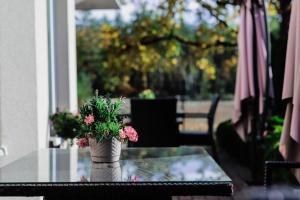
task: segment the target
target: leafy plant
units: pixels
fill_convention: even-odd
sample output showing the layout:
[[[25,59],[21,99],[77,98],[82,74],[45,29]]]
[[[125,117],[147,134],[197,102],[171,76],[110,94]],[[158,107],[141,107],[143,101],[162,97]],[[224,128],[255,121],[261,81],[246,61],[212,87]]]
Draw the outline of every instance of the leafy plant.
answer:
[[[216,134],[218,145],[232,157],[238,161],[242,164],[246,166],[250,166],[249,151],[249,145],[248,145],[243,141],[241,139],[235,129],[233,122],[231,120],[227,120],[225,121],[220,123],[217,128],[216,133]]]
[[[268,160],[277,160],[281,157],[279,153],[279,151],[280,139],[283,127],[283,123],[284,119],[278,116],[272,116],[268,121],[268,127],[267,134],[264,138],[265,154],[265,159]]]
[[[235,130],[232,122],[230,120],[222,122],[218,127],[216,133],[218,140],[218,144],[231,156],[237,159],[241,163],[245,164],[247,166],[251,166],[249,156],[249,152],[251,152],[251,146],[241,140]],[[280,139],[283,127],[284,119],[278,116],[274,116],[267,120],[268,125],[267,132],[260,143],[258,148],[259,152],[262,149],[264,161],[271,160],[279,161],[283,160],[283,159],[279,151]],[[286,183],[293,182],[294,178],[288,170],[284,169],[276,169],[276,173],[274,173],[272,178],[274,182],[281,183]]]
[[[122,142],[127,142],[128,140],[136,142],[138,138],[136,131],[131,127],[125,127],[121,114],[121,110],[123,103],[121,98],[115,101],[110,98],[103,97],[96,94],[96,96],[87,101],[81,108],[80,111],[81,116],[80,120],[81,126],[81,130],[77,137],[83,139],[84,141],[82,146],[86,146],[86,141],[88,137],[93,137],[99,142],[106,140],[111,140],[113,137]]]
[[[247,150],[247,144],[242,141],[238,136],[236,132],[233,124],[231,120],[227,120],[229,121],[222,122],[218,127],[216,135],[217,135],[220,145],[233,156],[241,158],[240,160],[245,159],[245,154],[250,150]],[[264,151],[264,160],[280,160],[281,158],[279,151],[279,147],[281,134],[283,126],[283,118],[278,116],[274,116],[267,120],[268,126],[266,134],[263,139],[261,144]],[[243,149],[243,151],[236,151],[236,149]]]
[[[272,160],[279,161],[283,160],[283,158],[280,153],[279,151],[280,139],[283,127],[284,119],[278,116],[272,116],[268,121],[268,127],[267,134],[264,138],[264,156],[265,160]],[[289,170],[285,169],[277,169],[272,178],[273,182],[280,183],[296,183],[295,178]]]
[[[139,95],[138,95],[140,99],[155,99],[156,96],[155,96],[154,92],[150,89],[145,89],[147,90],[143,90],[140,94],[139,92]]]
[[[75,138],[77,134],[78,134],[80,130],[80,126],[79,115],[75,115],[69,112],[65,111],[66,112],[58,112],[50,116],[50,119],[52,123],[54,131],[58,136],[63,138],[66,139],[70,138],[71,139]]]

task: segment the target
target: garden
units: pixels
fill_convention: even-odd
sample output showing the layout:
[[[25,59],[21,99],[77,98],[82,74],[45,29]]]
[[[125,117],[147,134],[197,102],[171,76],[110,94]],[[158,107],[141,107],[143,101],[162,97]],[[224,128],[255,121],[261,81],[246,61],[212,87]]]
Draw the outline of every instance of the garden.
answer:
[[[210,0],[204,1],[192,0],[143,1],[125,0],[122,5],[133,9],[122,11],[111,11],[107,15],[102,11],[77,11],[77,27],[76,27],[78,66],[78,100],[80,105],[94,96],[94,91],[98,91],[99,95],[112,98],[125,97],[125,107],[124,114],[130,112],[130,99],[135,98],[151,100],[173,96],[178,98],[177,109],[183,112],[197,112],[208,111],[210,100],[215,94],[221,95],[221,99],[214,126],[216,139],[219,147],[242,165],[252,167],[253,161],[249,157],[253,144],[243,142],[236,132],[234,122],[230,121],[234,106],[233,100],[235,89],[237,68],[239,60],[238,55],[238,37],[240,22],[240,7],[242,0]],[[270,63],[273,73],[274,96],[272,103],[272,112],[268,115],[264,129],[258,141],[258,151],[261,155],[260,172],[261,177],[259,181],[262,184],[263,160],[284,160],[279,151],[281,134],[283,129],[284,115],[286,103],[281,99],[283,85],[286,48],[291,7],[291,1],[283,0],[267,0],[266,5],[270,47]],[[76,127],[78,118],[75,114],[72,121],[68,121],[73,114],[66,112],[58,113],[51,118],[56,133],[65,138],[73,138],[75,129],[68,129],[69,125]],[[207,129],[207,123],[202,121],[184,119],[180,126],[192,130]],[[296,182],[288,173],[282,172],[276,174],[275,179],[279,181],[285,181]],[[117,133],[120,127],[110,131]],[[71,133],[67,137],[61,133]],[[57,125],[63,122],[68,124]]]

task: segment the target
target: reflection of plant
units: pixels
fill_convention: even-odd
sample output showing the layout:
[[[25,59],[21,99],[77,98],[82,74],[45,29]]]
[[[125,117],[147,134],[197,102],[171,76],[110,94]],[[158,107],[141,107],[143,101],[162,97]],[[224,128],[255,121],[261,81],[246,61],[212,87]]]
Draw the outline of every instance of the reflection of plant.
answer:
[[[140,94],[139,92],[139,98],[142,99],[155,99],[155,95],[153,91],[150,89],[145,89],[147,90],[143,90]]]
[[[99,142],[106,140],[110,140],[114,138],[120,141],[125,142],[128,140],[135,142],[138,140],[138,136],[135,130],[131,127],[126,127],[124,126],[120,111],[123,104],[122,99],[118,99],[118,100],[114,102],[109,98],[105,98],[97,95],[86,102],[80,109],[81,115],[80,124],[81,122],[81,129],[80,133],[77,137],[81,139],[77,142],[79,146],[84,147],[88,145],[87,141],[87,137],[94,137]]]
[[[80,127],[79,119],[79,115],[75,115],[69,112],[65,112],[59,112],[52,115],[50,117],[51,122],[52,122],[55,133],[60,137],[65,138],[63,139],[73,138],[78,134]]]
[[[135,175],[133,175],[131,176],[129,181],[132,182],[136,182],[140,180],[139,176]]]

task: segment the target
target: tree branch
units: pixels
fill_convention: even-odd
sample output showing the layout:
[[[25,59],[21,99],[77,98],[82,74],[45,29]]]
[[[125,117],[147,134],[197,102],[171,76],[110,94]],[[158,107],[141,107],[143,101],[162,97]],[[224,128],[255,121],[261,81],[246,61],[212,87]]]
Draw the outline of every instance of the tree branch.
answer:
[[[226,21],[225,21],[221,19],[220,18],[218,15],[218,13],[213,12],[215,11],[213,7],[210,5],[205,3],[201,3],[202,7],[206,9],[212,16],[216,18],[216,20],[217,20],[226,27],[229,27]]]
[[[218,40],[214,43],[208,44],[207,43],[205,47],[201,46],[204,44],[202,42],[194,41],[185,39],[179,36],[174,34],[170,34],[170,35],[158,37],[145,37],[140,40],[140,44],[143,45],[149,45],[164,41],[176,40],[177,41],[182,44],[185,44],[191,46],[195,46],[204,49],[208,49],[213,47],[220,46],[230,47],[232,48],[237,47],[237,43],[225,42]],[[129,50],[135,46],[127,44],[125,49],[123,49],[118,53],[122,54],[124,52]]]
[[[195,46],[203,48],[202,45],[203,43],[197,41],[187,40],[179,36],[174,34],[171,34],[167,36],[157,37],[146,37],[140,40],[140,43],[143,45],[148,45],[163,41],[174,40],[175,40],[183,44],[189,45],[191,46]],[[230,47],[236,47],[237,45],[236,43],[224,42],[217,40],[215,43],[206,45],[206,48],[210,48],[216,46],[221,46],[219,45]]]
[[[226,6],[227,4],[234,5],[238,5],[242,3],[244,1],[242,0],[217,0],[217,4],[220,6]]]

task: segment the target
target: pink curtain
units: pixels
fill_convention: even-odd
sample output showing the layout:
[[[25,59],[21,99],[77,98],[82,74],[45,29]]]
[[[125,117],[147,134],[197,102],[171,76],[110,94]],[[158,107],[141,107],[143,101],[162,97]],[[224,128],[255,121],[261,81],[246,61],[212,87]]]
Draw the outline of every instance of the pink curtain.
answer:
[[[288,43],[287,50],[285,71],[283,91],[283,95],[282,98],[288,102],[284,122],[284,126],[282,134],[281,139],[280,151],[284,158],[288,160],[295,161],[300,161],[300,0],[295,0],[292,4],[292,9],[290,23]],[[296,170],[296,175],[298,180],[300,180],[300,170]]]
[[[244,4],[241,7],[240,20],[240,26],[238,38],[238,46],[239,54],[235,88],[234,105],[233,122],[235,125],[237,131],[242,140],[246,141],[247,134],[251,133],[251,121],[253,117],[252,110],[247,110],[246,105],[252,101],[255,97],[254,68],[256,65],[257,69],[258,90],[259,110],[259,114],[263,115],[264,109],[264,98],[266,90],[267,56],[267,45],[266,36],[267,38],[265,19],[263,7],[252,5],[252,0],[246,0]],[[273,97],[273,88],[270,84],[269,95]],[[254,6],[254,23],[253,21],[253,17],[251,12],[252,6]],[[252,60],[255,52],[256,61]],[[254,41],[257,47],[254,52]],[[254,30],[256,35],[256,42],[254,39]]]

